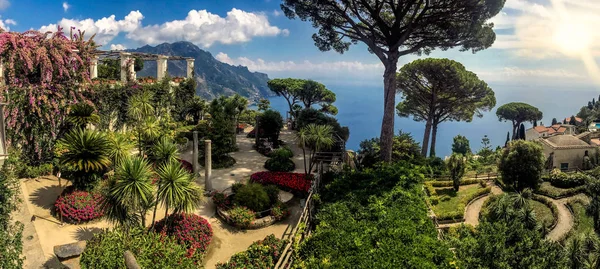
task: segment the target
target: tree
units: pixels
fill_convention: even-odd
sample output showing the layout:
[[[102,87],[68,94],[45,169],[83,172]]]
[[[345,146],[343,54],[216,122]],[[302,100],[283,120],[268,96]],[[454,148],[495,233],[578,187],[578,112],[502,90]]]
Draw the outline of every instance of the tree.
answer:
[[[477,155],[481,156],[487,163],[488,159],[493,153],[491,146],[490,140],[487,135],[484,135],[481,142],[482,147],[481,148],[477,153]]]
[[[257,105],[258,109],[258,111],[265,111],[270,109],[270,101],[268,99],[262,98],[261,98],[258,103]]]
[[[558,122],[556,118],[553,118],[552,121],[552,125],[554,125],[558,124]]]
[[[263,131],[265,135],[273,145],[274,148],[277,148],[279,144],[279,136],[280,132],[283,127],[283,119],[281,115],[278,111],[272,110],[267,110],[261,115],[260,120],[259,126]]]
[[[149,130],[146,127],[154,121],[150,118],[154,113],[154,108],[152,104],[153,95],[150,91],[145,91],[131,97],[129,101],[127,113],[129,117],[130,121],[136,128],[137,135],[138,139],[138,150],[141,155],[143,151],[142,135]]]
[[[247,109],[248,103],[248,99],[245,98],[238,94],[236,94],[233,96],[228,98],[227,101],[226,105],[226,109],[229,113],[233,113],[234,120],[234,124],[233,128],[235,133],[239,124],[239,119],[242,113]],[[237,137],[235,134],[233,137],[233,143],[236,144],[237,142]]]
[[[513,140],[518,139],[518,135],[517,131],[521,123],[529,121],[541,120],[543,116],[542,112],[538,109],[528,104],[524,103],[512,102],[514,103],[508,103],[503,105],[497,109],[496,114],[500,121],[511,121],[512,123]]]
[[[594,106],[591,101],[587,103],[589,104],[587,106],[589,110],[590,108],[590,110],[594,108]]]
[[[306,80],[303,84],[299,91],[299,98],[307,109],[312,108],[314,104],[321,106],[322,111],[333,115],[337,115],[337,109],[331,104],[336,101],[336,97],[335,93],[329,90],[322,84],[318,82],[311,80]]]
[[[533,121],[533,127],[537,127],[538,125],[537,121]]]
[[[121,161],[130,155],[132,150],[134,146],[128,139],[125,134],[115,133],[111,133],[112,136],[108,138],[109,144],[109,155],[111,159],[114,166],[117,167]]]
[[[518,139],[523,140],[527,139],[526,138],[525,131],[525,127],[523,123],[521,123],[519,128]]]
[[[14,172],[15,168],[21,162],[11,153],[8,158],[4,162],[0,170],[0,268],[13,269],[18,269],[23,268],[23,243],[22,239],[23,225],[21,222],[12,219],[13,213],[19,208],[20,204],[19,193],[21,192],[20,183]]]
[[[450,176],[453,182],[453,187],[456,192],[458,192],[460,184],[461,179],[464,175],[466,167],[466,164],[464,155],[460,153],[454,152],[450,157],[447,162],[447,166],[450,173]]]
[[[507,132],[507,135],[505,143],[505,147],[507,147],[510,141],[510,132]]]
[[[571,116],[570,121],[569,119],[569,124],[572,125],[577,125],[577,122],[575,116]]]
[[[544,167],[545,158],[544,157],[541,145],[535,142],[520,140],[516,140],[509,143],[507,148],[505,148],[500,159],[499,167],[504,183],[511,186],[517,190],[522,190],[526,188],[537,189]]]
[[[294,105],[298,104],[300,92],[302,89],[304,81],[300,79],[286,78],[284,79],[273,79],[268,82],[268,87],[278,96],[284,97],[288,104],[290,113],[294,111]]]
[[[95,186],[94,184],[111,164],[110,155],[110,146],[109,141],[104,134],[96,131],[85,129],[74,129],[63,137],[59,142],[65,147],[65,151],[60,155],[60,164],[75,171],[71,176],[71,180],[75,188],[84,190],[88,190]]]
[[[487,111],[494,107],[496,102],[494,93],[484,81],[478,79],[476,74],[465,69],[461,63],[447,59],[436,59],[431,58],[417,60],[403,66],[398,74],[398,90],[402,93],[403,100],[397,106],[397,112],[399,116],[404,117],[412,116],[415,121],[426,121],[421,153],[426,157],[431,134],[431,145],[430,156],[435,156],[435,148],[438,125],[445,121],[472,121],[474,115],[482,117],[482,111]]]
[[[455,153],[460,154],[464,156],[471,154],[471,150],[470,148],[469,141],[466,137],[461,135],[458,135],[454,137],[452,147],[452,152]]]
[[[318,33],[312,36],[316,46],[323,51],[335,50],[340,53],[347,51],[351,45],[360,41],[367,45],[369,51],[377,56],[384,65],[384,113],[381,132],[381,157],[383,161],[391,162],[394,131],[394,113],[397,63],[400,57],[409,54],[428,54],[436,48],[447,49],[460,46],[463,51],[470,50],[474,52],[489,48],[496,38],[492,29],[493,25],[487,21],[500,12],[504,4],[504,0],[474,1],[376,1],[350,0],[346,1],[326,0],[284,0],[281,7],[287,17],[292,19],[298,17],[303,21],[310,20],[315,28],[319,28]]]
[[[324,149],[331,147],[334,143],[333,134],[333,128],[329,125],[322,125],[310,124],[303,128],[305,137],[305,143],[302,147],[309,147],[311,150],[309,162],[309,167],[308,172],[312,172],[315,165],[314,159],[317,153]]]
[[[163,137],[157,141],[153,146],[150,152],[150,159],[153,160],[156,165],[161,165],[172,162],[177,162],[179,155],[179,151],[176,144],[168,137]]]
[[[400,130],[394,137],[392,156],[392,162],[395,163],[403,161],[419,161],[423,159],[420,153],[420,147],[419,143],[415,141],[411,134]],[[380,147],[379,138],[373,138],[368,140],[364,140],[360,143],[359,156],[361,166],[368,167],[372,167],[381,161],[380,156]]]

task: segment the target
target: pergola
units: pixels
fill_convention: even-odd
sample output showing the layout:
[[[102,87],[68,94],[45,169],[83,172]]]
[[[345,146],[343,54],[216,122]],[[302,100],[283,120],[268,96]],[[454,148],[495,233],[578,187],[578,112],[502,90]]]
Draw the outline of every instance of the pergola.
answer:
[[[121,82],[126,83],[129,77],[134,81],[136,78],[136,74],[134,70],[134,59],[139,58],[145,61],[157,61],[157,74],[156,76],[159,81],[167,75],[167,60],[185,60],[187,63],[186,72],[187,78],[193,78],[194,59],[190,57],[174,56],[169,56],[154,54],[134,52],[110,51],[103,51],[97,50],[90,66],[90,77],[93,79],[98,77],[98,61],[101,59],[120,59],[121,73]]]

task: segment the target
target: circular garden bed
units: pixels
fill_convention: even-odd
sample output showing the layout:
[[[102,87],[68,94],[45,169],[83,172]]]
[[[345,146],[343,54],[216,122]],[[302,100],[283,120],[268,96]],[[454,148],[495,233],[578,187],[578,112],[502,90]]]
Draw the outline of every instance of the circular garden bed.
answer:
[[[88,222],[103,216],[103,212],[100,205],[102,201],[102,197],[99,193],[76,190],[69,185],[61,194],[56,201],[54,207],[54,211],[59,219],[64,222],[74,224],[78,224]]]
[[[269,226],[278,221],[283,219],[289,215],[289,211],[287,205],[279,199],[280,189],[274,185],[270,185],[264,186],[257,183],[241,184],[243,183],[236,183],[230,188],[222,192],[213,192],[212,199],[217,208],[217,214],[230,225],[244,229],[257,229]]]

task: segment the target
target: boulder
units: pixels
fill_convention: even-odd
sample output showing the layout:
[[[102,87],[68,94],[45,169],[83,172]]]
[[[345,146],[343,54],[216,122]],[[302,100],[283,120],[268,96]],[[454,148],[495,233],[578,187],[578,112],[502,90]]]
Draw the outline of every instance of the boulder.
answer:
[[[125,262],[127,269],[138,269],[142,268],[138,265],[134,255],[128,250],[124,252],[124,256]]]
[[[282,203],[286,203],[290,201],[295,196],[292,193],[281,190],[280,189],[278,196],[279,199]]]
[[[69,269],[79,269],[81,268],[80,263],[80,256],[72,258],[65,260],[64,260],[61,262],[63,266]]]
[[[81,255],[85,249],[86,245],[86,241],[78,241],[78,242],[62,245],[54,246],[54,251],[55,255],[61,259],[65,259]]]

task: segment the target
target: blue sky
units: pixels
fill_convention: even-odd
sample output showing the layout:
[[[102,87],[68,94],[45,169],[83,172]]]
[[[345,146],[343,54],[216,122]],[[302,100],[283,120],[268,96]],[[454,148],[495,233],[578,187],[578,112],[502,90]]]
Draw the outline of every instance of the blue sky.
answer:
[[[206,50],[225,63],[247,65],[251,70],[268,73],[272,77],[300,77],[316,79],[326,83],[341,83],[375,85],[381,85],[383,68],[376,57],[368,53],[364,45],[354,45],[348,53],[321,52],[314,46],[311,36],[315,31],[308,22],[288,19],[280,12],[278,0],[232,1],[207,0],[199,1],[98,1],[0,0],[0,25],[13,31],[38,30],[54,30],[58,24],[66,27],[75,26],[98,34],[96,39],[105,49],[134,48],[147,44],[153,45],[181,40],[191,41]],[[600,1],[589,0],[512,0],[507,0],[504,10],[493,20],[498,37],[492,48],[475,54],[453,50],[447,51],[436,51],[429,57],[443,57],[458,60],[489,83],[548,87],[590,88],[599,79],[594,68],[600,45],[596,31],[587,27],[600,24]],[[414,60],[418,56],[407,56],[400,59],[400,64]]]

